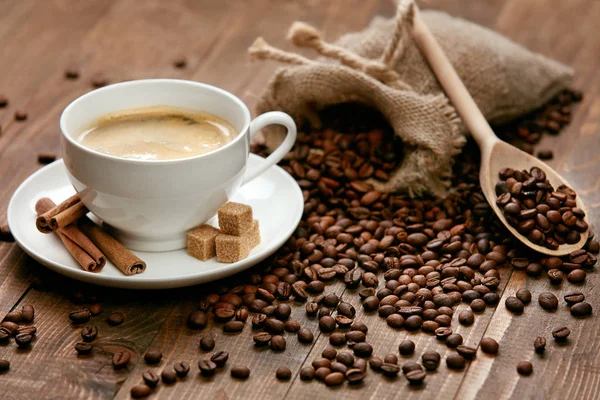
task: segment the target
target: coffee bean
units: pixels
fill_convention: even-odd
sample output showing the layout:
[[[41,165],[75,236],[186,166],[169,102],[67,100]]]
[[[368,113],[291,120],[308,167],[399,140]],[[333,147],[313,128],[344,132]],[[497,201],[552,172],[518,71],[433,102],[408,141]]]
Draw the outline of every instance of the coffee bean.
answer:
[[[399,345],[399,353],[402,355],[410,355],[414,353],[415,348],[415,344],[411,340],[405,339]]]
[[[448,368],[455,369],[463,369],[465,366],[466,362],[465,358],[458,354],[449,354],[446,359],[446,363],[448,367]]]
[[[329,338],[329,341],[332,346],[341,346],[345,344],[347,340],[345,335],[346,334],[337,332],[338,333],[332,333]]]
[[[498,294],[496,293],[485,293],[482,298],[486,304],[486,305],[490,306],[494,306],[499,303],[500,298]]]
[[[146,363],[151,365],[153,364],[157,364],[161,361],[162,357],[162,353],[160,351],[156,350],[149,350],[144,354],[144,359]]]
[[[577,303],[582,302],[585,300],[585,295],[580,292],[569,292],[564,295],[564,299],[567,304],[571,306]]]
[[[544,353],[546,345],[546,339],[542,337],[537,337],[534,342],[534,348],[536,352],[540,354]]]
[[[327,346],[323,351],[321,355],[324,358],[330,359],[331,360],[336,358],[337,352],[333,347],[329,346]]]
[[[477,312],[482,312],[485,310],[486,306],[485,302],[481,299],[475,299],[470,303],[470,307],[472,311]]]
[[[250,370],[248,367],[234,366],[232,367],[231,368],[231,377],[237,379],[247,379],[250,375]]]
[[[541,292],[538,297],[538,301],[541,307],[544,309],[548,311],[552,311],[557,309],[558,307],[558,301],[557,297],[553,294],[549,292]]]
[[[447,327],[441,327],[435,330],[435,332],[436,338],[439,340],[444,340],[448,338],[452,333],[452,329],[451,329]]]
[[[107,78],[102,74],[101,73],[97,73],[92,77],[91,82],[92,87],[96,88],[100,88],[105,86],[109,84],[109,82]]]
[[[514,296],[508,296],[505,301],[505,305],[506,309],[514,313],[519,313],[523,312],[525,306],[521,300]]]
[[[10,337],[14,335],[15,335],[19,328],[19,325],[13,322],[4,320],[0,323],[0,327],[5,331],[9,338]]]
[[[330,316],[324,316],[319,319],[319,328],[321,332],[328,333],[332,332],[335,330],[336,326],[335,320]]]
[[[90,305],[89,309],[92,316],[96,316],[100,314],[102,311],[102,305],[98,303],[97,303]]]
[[[187,61],[185,57],[182,56],[176,57],[173,62],[173,66],[178,69],[184,69],[187,65]]]
[[[341,385],[344,381],[345,380],[345,376],[343,373],[339,372],[333,372],[326,376],[324,380],[326,385],[329,386],[337,386]]]
[[[279,335],[276,335],[271,337],[270,346],[273,351],[284,351],[286,347],[286,341],[284,337]]]
[[[304,367],[300,370],[300,379],[304,381],[309,381],[315,378],[315,371],[313,367],[308,366]]]
[[[385,364],[386,363],[397,364],[398,362],[398,357],[394,354],[389,354],[385,356],[383,360]]]
[[[380,371],[383,364],[383,360],[381,358],[377,357],[373,357],[369,360],[369,364],[371,368],[375,371]]]
[[[21,312],[21,316],[22,322],[27,323],[32,323],[34,319],[35,311],[33,306],[27,304],[22,307]]]
[[[26,112],[23,110],[16,110],[14,114],[14,119],[17,121],[23,121],[27,120],[28,116],[27,112]]]
[[[386,319],[386,321],[387,325],[393,328],[398,329],[402,327],[404,325],[405,321],[403,317],[401,315],[397,314],[390,314]],[[416,329],[418,328],[413,328]]]
[[[112,362],[114,369],[119,369],[123,368],[127,366],[131,358],[131,355],[129,351],[119,351],[113,354]]]
[[[337,309],[338,314],[346,317],[351,319],[355,317],[356,313],[355,307],[351,304],[346,302],[340,302]]]
[[[287,320],[291,314],[291,308],[288,304],[280,303],[282,304],[278,304],[276,308],[275,313],[276,318],[280,319],[281,320]]]
[[[276,377],[278,380],[287,381],[291,379],[292,375],[292,373],[290,369],[286,367],[281,367],[276,370]]]
[[[387,363],[383,363],[380,368],[380,370],[384,375],[389,377],[393,377],[397,376],[400,370],[400,368],[397,364]]]
[[[367,343],[363,342],[359,343],[356,343],[353,348],[354,355],[359,357],[368,358],[372,353],[373,349],[371,345]]]
[[[524,375],[527,376],[532,374],[533,372],[533,364],[527,361],[520,361],[517,365],[517,371],[520,375]]]
[[[135,385],[131,388],[130,393],[132,398],[143,398],[149,396],[151,392],[151,388],[148,385],[144,384],[138,384],[136,385]]]
[[[423,322],[422,318],[418,315],[410,315],[404,322],[404,327],[408,330],[410,331],[420,329],[423,323]]]
[[[347,379],[349,383],[354,384],[358,383],[363,381],[366,375],[366,372],[361,369],[357,368],[353,368],[346,371],[345,375],[346,381]]]
[[[205,336],[200,339],[199,345],[201,350],[206,351],[210,351],[214,349],[215,345],[215,340],[211,337]]]
[[[351,368],[358,369],[366,373],[367,367],[368,364],[366,360],[361,358],[359,358],[355,360],[351,367]]]
[[[368,328],[364,322],[360,321],[355,321],[351,324],[350,329],[350,331],[359,331],[364,333],[365,335],[368,331]]]
[[[426,371],[422,371],[416,370],[415,371],[411,371],[406,374],[405,375],[406,379],[408,380],[410,384],[414,385],[418,385],[422,383],[427,375]]]
[[[208,318],[205,312],[201,311],[192,311],[188,316],[187,323],[189,328],[192,329],[202,329],[206,327],[208,323]]]
[[[463,337],[459,334],[455,333],[451,333],[446,339],[446,345],[450,348],[456,348],[463,343]]]
[[[267,318],[268,317],[264,314],[261,313],[257,314],[252,318],[252,324],[253,328],[262,328],[266,322]]]
[[[556,329],[552,331],[553,338],[557,341],[566,341],[567,338],[570,334],[570,330],[566,327],[562,327]]]
[[[229,321],[223,325],[223,330],[224,332],[233,333],[239,332],[243,330],[244,326],[244,322],[240,321]]]
[[[529,304],[531,301],[532,296],[530,291],[526,289],[519,289],[516,293],[516,298],[520,300],[524,305]]]
[[[30,346],[32,341],[33,341],[33,335],[25,333],[20,333],[15,336],[15,341],[19,348],[26,348]]]
[[[296,320],[289,320],[284,323],[284,327],[285,331],[292,333],[298,332],[299,331],[301,327],[299,322]]]
[[[456,347],[456,352],[464,358],[470,360],[476,357],[477,350],[478,349],[464,345],[460,345]]]
[[[352,366],[356,360],[355,360],[353,355],[346,351],[340,351],[335,358],[337,362],[339,362],[343,364],[348,367]]]
[[[372,311],[374,311],[379,307],[380,303],[379,299],[375,296],[370,296],[363,300],[363,307],[367,312]]]
[[[78,310],[72,311],[69,314],[69,318],[70,318],[72,322],[77,324],[82,323],[89,321],[91,314],[89,310],[87,309],[82,309]]]
[[[464,310],[459,313],[458,317],[459,323],[463,325],[468,326],[472,325],[474,322],[474,316],[472,312],[468,310]]]
[[[90,342],[96,339],[96,338],[98,334],[98,328],[94,325],[87,325],[82,328],[82,329],[80,333],[82,338],[85,342]]]
[[[210,360],[215,363],[217,367],[223,367],[226,363],[228,359],[229,355],[229,353],[224,351],[219,351],[212,356]]]
[[[423,368],[424,366],[427,371],[434,371],[439,367],[441,358],[439,353],[434,351],[426,351],[421,357],[421,361],[423,364]]]
[[[537,152],[537,157],[543,160],[548,160],[553,158],[553,154],[552,150],[541,150]]]
[[[146,385],[152,388],[156,387],[160,379],[158,375],[152,371],[150,370],[146,370],[142,375],[142,377]]]
[[[177,375],[173,367],[170,366],[163,369],[161,373],[161,378],[164,384],[170,384],[175,383],[177,379]]]
[[[66,68],[64,74],[65,78],[75,80],[73,79],[77,79],[79,76],[79,71],[77,67],[75,66],[70,66]]]
[[[190,368],[189,364],[186,361],[182,361],[175,364],[174,365],[174,369],[178,377],[182,378],[188,375]]]
[[[306,328],[301,328],[297,333],[298,338],[299,342],[307,344],[309,344],[313,342],[314,338],[313,332]]]
[[[584,281],[587,275],[585,271],[581,269],[575,269],[568,274],[567,278],[569,282],[574,283],[580,283]]]
[[[206,376],[206,377],[214,375],[216,371],[217,367],[217,366],[214,361],[208,360],[199,360],[198,365],[201,375]]]
[[[570,308],[570,310],[571,314],[576,317],[582,317],[587,316],[592,314],[592,307],[589,303],[585,302],[580,302],[575,304]]]
[[[491,354],[497,354],[499,349],[499,345],[497,341],[493,339],[489,338],[485,338],[481,339],[480,344],[481,349],[484,353]]]
[[[78,355],[85,355],[90,353],[93,347],[94,346],[90,343],[83,342],[79,342],[75,344],[75,350],[77,351]]]
[[[272,334],[280,334],[284,332],[285,326],[284,322],[281,321],[273,318],[269,318],[265,320],[264,326],[265,330]]]
[[[17,334],[26,334],[30,335],[35,336],[37,332],[37,328],[34,326],[19,326],[17,330]]]
[[[402,370],[403,374],[406,374],[412,371],[418,371],[423,370],[423,367],[419,364],[413,361],[409,361],[402,366]]]

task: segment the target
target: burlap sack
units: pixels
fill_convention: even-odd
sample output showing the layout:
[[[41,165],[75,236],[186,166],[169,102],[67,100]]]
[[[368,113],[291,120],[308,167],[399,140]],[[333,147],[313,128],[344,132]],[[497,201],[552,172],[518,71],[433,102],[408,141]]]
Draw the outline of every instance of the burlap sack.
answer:
[[[259,37],[248,51],[255,59],[275,59],[292,65],[277,70],[257,103],[257,113],[278,109],[291,114],[299,123],[307,119],[314,126],[319,126],[318,112],[328,106],[341,103],[356,102],[374,107],[380,111],[404,142],[404,155],[402,163],[393,173],[389,182],[371,182],[378,190],[407,192],[413,196],[426,193],[443,197],[448,187],[454,155],[459,153],[466,139],[465,129],[410,35],[413,13],[413,1],[403,0],[399,4],[396,16],[392,19],[377,18],[363,31],[344,35],[334,45],[324,42],[317,31],[309,25],[297,22],[292,25],[288,37],[296,46],[312,48],[325,57],[313,60],[274,48]],[[421,16],[438,40],[486,117],[491,123],[504,122],[539,107],[568,86],[573,74],[570,68],[527,49],[488,29],[438,11],[422,11]],[[279,130],[270,129],[264,132],[267,146],[272,148],[283,139]]]

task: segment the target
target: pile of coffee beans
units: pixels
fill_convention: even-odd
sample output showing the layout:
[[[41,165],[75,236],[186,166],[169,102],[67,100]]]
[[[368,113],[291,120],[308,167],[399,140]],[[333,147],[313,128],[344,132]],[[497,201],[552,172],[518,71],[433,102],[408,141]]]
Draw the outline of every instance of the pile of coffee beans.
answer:
[[[36,338],[37,328],[33,325],[35,314],[34,306],[26,304],[22,306],[21,310],[15,310],[8,312],[0,324],[0,344],[4,344],[10,341],[12,338],[19,349],[29,349]],[[9,360],[0,360],[0,372],[8,371],[10,365]]]
[[[561,185],[555,190],[547,178],[545,172],[537,167],[533,167],[528,171],[521,171],[510,168],[504,168],[499,173],[500,180],[495,187],[497,196],[496,204],[503,210],[506,220],[533,243],[555,251],[562,244],[575,244],[581,240],[581,234],[588,231],[588,225],[584,220],[585,212],[577,207],[575,191],[565,185]]]
[[[305,200],[303,218],[291,238],[271,258],[252,269],[210,287],[216,291],[206,295],[187,317],[187,327],[198,332],[214,321],[228,336],[252,329],[251,345],[281,354],[292,339],[310,346],[319,334],[326,336],[330,344],[321,354],[298,372],[301,381],[318,380],[328,386],[362,383],[370,369],[391,378],[403,375],[410,385],[418,386],[427,379],[428,372],[437,370],[443,360],[448,368],[461,370],[481,351],[491,355],[498,354],[500,345],[492,338],[483,338],[477,347],[465,344],[463,337],[451,330],[456,308],[461,302],[469,305],[455,316],[458,323],[469,327],[481,313],[499,304],[501,280],[499,269],[511,266],[533,276],[547,274],[552,284],[559,284],[565,277],[572,282],[582,282],[595,263],[599,245],[591,232],[584,248],[564,257],[546,257],[532,251],[513,238],[497,218],[484,198],[478,183],[479,162],[475,145],[471,142],[456,162],[452,190],[444,199],[410,199],[407,195],[377,192],[370,180],[387,180],[389,172],[401,163],[404,145],[393,133],[381,116],[363,108],[342,112],[334,109],[323,113],[323,130],[306,128],[298,134],[297,143],[280,165],[298,181]],[[560,244],[582,228],[580,213],[574,203],[575,195],[569,188],[552,189],[542,171],[506,171],[497,190],[521,211],[531,210],[519,222],[533,219],[533,239],[544,244],[550,238]],[[359,312],[377,314],[394,331],[420,331],[451,349],[444,361],[438,352],[426,352],[419,355],[421,362],[409,361],[400,365],[399,359],[415,354],[415,344],[410,339],[400,343],[397,353],[374,356],[367,325],[355,318]],[[571,102],[580,96],[567,91],[550,105],[552,112],[541,111],[514,128],[517,138],[526,144],[535,143],[543,132],[553,132],[567,122]],[[165,367],[160,373],[150,370],[143,373],[141,383],[131,388],[132,397],[147,397],[159,383],[172,384],[196,367],[182,361]],[[78,354],[90,353],[99,329],[89,321],[103,310],[100,305],[72,311],[69,316],[75,326],[83,325],[81,332],[82,341],[75,346]],[[229,358],[228,352],[218,351],[196,363],[200,376],[209,377],[219,372]],[[581,292],[564,293],[564,299],[573,316],[581,318],[592,314],[592,307]],[[506,307],[513,312],[522,312],[533,299],[532,293],[523,288],[506,300]],[[559,306],[557,297],[549,292],[536,295],[542,309],[552,310]],[[318,320],[318,331],[311,329],[292,317],[292,308],[299,308],[310,319]],[[563,221],[545,229],[539,215],[557,210]],[[233,379],[252,379],[249,367],[236,365],[229,370]],[[120,369],[129,363],[132,354],[125,350],[114,354],[113,366]],[[294,375],[286,365],[273,368],[273,379],[287,381]],[[216,346],[214,337],[204,336],[198,339],[200,352],[212,352]],[[148,365],[157,365],[163,358],[158,350],[148,350],[143,358]],[[342,296],[327,292],[327,285],[340,281],[349,289]],[[112,313],[106,321],[116,327],[126,320],[122,313]],[[552,332],[555,340],[566,340],[570,329],[561,327]],[[537,353],[544,352],[546,339],[540,336],[533,345]],[[360,299],[361,311],[350,303],[350,295]],[[525,375],[530,367],[520,362],[518,372]],[[255,146],[253,152],[266,155],[266,149]],[[531,184],[536,186],[535,197],[530,196]],[[571,227],[564,233],[561,225]]]

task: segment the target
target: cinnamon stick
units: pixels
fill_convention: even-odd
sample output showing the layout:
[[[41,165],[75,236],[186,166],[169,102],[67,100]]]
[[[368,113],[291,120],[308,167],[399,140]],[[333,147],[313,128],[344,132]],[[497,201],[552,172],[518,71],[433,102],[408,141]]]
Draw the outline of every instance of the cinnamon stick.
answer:
[[[50,218],[49,226],[52,230],[56,230],[69,225],[86,215],[88,212],[88,210],[83,203],[79,201],[61,212]]]
[[[44,211],[40,216],[39,214],[36,220],[36,226],[40,232],[45,233],[50,233],[54,230],[50,226],[50,219],[58,214],[71,207],[80,201],[78,194],[76,194],[57,205],[54,205],[51,209]],[[37,210],[37,204],[36,207]]]
[[[78,222],[78,226],[120,271],[129,276],[144,272],[146,268],[145,262],[133,254],[124,246],[100,227],[86,217],[84,217]]]
[[[98,248],[75,226],[71,225],[58,229],[56,232],[68,251],[76,260],[83,269],[89,272],[100,272],[103,268],[106,262],[106,258]],[[48,198],[41,198],[36,204],[36,212],[41,216],[57,206]]]

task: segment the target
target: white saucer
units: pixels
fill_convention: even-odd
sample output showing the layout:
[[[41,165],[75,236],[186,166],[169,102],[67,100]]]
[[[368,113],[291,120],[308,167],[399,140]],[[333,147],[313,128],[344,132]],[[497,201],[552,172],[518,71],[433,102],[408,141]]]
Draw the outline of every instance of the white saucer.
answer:
[[[189,286],[222,278],[236,273],[253,266],[275,252],[291,235],[297,226],[302,216],[304,205],[302,192],[294,179],[280,167],[273,166],[260,176],[241,188],[231,200],[252,206],[254,215],[260,224],[261,242],[246,259],[235,263],[218,263],[215,258],[208,261],[200,261],[188,255],[185,249],[176,251],[156,253],[150,252],[133,252],[147,263],[147,268],[144,273],[131,276],[125,276],[109,262],[100,273],[84,272],[63,246],[56,234],[41,234],[35,227],[35,204],[41,197],[48,197],[58,203],[75,193],[67,177],[63,161],[59,160],[36,172],[23,182],[15,192],[9,204],[7,217],[12,234],[21,248],[38,262],[59,273],[74,279],[104,286],[138,289],[148,289],[171,288]],[[251,154],[248,160],[247,168],[250,172],[264,163],[264,158]],[[216,217],[208,222],[216,225]]]

